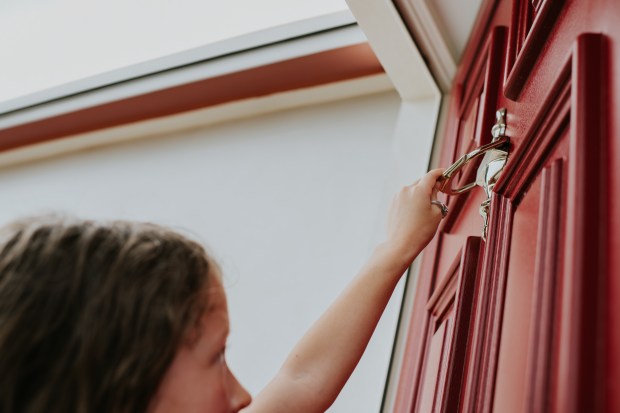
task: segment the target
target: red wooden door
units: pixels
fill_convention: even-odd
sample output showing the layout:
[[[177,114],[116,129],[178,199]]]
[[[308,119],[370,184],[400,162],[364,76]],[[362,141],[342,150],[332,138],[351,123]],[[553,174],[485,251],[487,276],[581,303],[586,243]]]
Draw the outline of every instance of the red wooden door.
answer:
[[[620,147],[618,137],[620,114],[620,1],[518,0],[485,0],[450,93],[450,110],[441,157],[441,166],[448,166],[463,154],[490,141],[496,109],[507,108],[507,134],[511,142],[510,156],[492,195],[487,240],[481,240],[482,219],[477,211],[486,196],[480,188],[459,196],[442,196],[450,210],[422,263],[396,402],[396,412],[620,412],[620,214],[617,205],[620,200]],[[473,164],[457,178],[461,184],[474,180],[477,166]]]

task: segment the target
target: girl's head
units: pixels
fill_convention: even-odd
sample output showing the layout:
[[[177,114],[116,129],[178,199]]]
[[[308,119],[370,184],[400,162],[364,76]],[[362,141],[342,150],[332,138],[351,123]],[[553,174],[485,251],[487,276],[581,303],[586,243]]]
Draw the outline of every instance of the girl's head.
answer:
[[[222,353],[228,326],[227,308],[218,269],[199,244],[169,230],[155,225],[124,222],[100,223],[50,217],[20,221],[5,227],[0,234],[0,404],[0,412],[98,412],[193,411],[207,404],[207,411],[234,411],[249,403],[249,397],[227,368]]]

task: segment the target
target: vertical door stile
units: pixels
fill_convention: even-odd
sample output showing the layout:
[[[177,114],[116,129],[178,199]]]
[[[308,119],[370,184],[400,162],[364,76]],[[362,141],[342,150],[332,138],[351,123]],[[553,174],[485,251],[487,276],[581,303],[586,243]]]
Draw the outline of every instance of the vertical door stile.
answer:
[[[571,162],[568,169],[568,219],[566,231],[565,291],[563,295],[558,393],[559,411],[566,412],[601,411],[604,404],[604,388],[598,385],[604,381],[606,347],[604,337],[605,279],[608,248],[606,228],[608,224],[607,175],[608,162],[600,162],[607,157],[607,120],[605,116],[605,72],[607,59],[604,38],[598,34],[584,34],[577,39],[573,62],[573,91],[572,102],[575,113],[571,120],[570,152]],[[598,225],[591,225],[595,219]]]

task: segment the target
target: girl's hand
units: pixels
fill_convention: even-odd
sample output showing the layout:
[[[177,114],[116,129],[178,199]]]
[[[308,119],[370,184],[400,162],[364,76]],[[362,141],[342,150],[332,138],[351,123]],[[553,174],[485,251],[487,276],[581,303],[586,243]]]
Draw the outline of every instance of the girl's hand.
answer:
[[[417,182],[403,188],[394,196],[388,217],[387,239],[386,244],[392,249],[402,256],[413,259],[432,239],[442,218],[442,213],[438,206],[431,204],[431,201],[436,199],[437,192],[436,184],[445,169],[433,169]]]

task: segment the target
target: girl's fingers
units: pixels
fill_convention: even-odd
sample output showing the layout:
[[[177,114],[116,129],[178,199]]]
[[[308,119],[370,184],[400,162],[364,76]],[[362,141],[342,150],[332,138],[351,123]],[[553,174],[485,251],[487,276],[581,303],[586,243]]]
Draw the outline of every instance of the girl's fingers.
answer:
[[[420,180],[418,186],[424,190],[424,191],[430,195],[433,194],[433,190],[436,190],[435,186],[445,170],[443,168],[439,168],[430,171]]]

